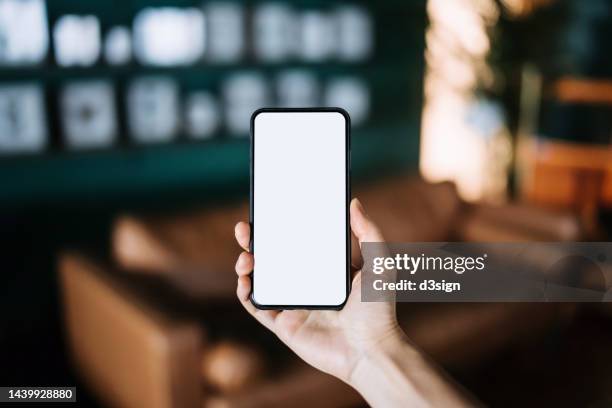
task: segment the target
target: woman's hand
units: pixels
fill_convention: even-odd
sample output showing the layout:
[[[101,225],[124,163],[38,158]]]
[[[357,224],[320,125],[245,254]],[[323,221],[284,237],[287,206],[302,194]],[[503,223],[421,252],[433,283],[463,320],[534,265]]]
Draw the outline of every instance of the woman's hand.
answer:
[[[337,377],[354,387],[371,406],[392,407],[419,406],[475,406],[475,402],[441,370],[410,343],[399,326],[396,317],[395,302],[361,302],[361,271],[355,271],[352,282],[352,289],[345,307],[339,311],[305,310],[291,310],[277,311],[256,309],[249,300],[252,285],[250,275],[254,265],[253,255],[248,252],[250,235],[249,224],[242,222],[235,227],[236,239],[245,251],[239,256],[236,266],[238,281],[237,295],[246,310],[275,334],[299,356],[314,367]],[[359,201],[355,198],[350,205],[350,221],[352,231],[359,243],[384,241],[381,233],[368,217]],[[352,265],[357,265],[356,259],[360,259],[360,253],[354,251]]]
[[[248,223],[241,222],[236,225],[235,232],[237,241],[245,251],[241,253],[236,264],[236,270],[238,277],[237,296],[247,311],[266,327],[274,333],[299,356],[308,363],[317,368],[350,383],[352,374],[361,359],[368,355],[402,341],[404,335],[397,322],[394,302],[361,302],[361,271],[355,272],[352,281],[352,289],[345,307],[339,311],[311,310],[291,310],[277,311],[256,309],[249,300],[252,285],[250,275],[254,265],[254,256],[248,252],[250,232]],[[355,198],[350,204],[350,222],[353,233],[360,245],[364,242],[382,242],[383,238],[379,230],[368,217],[359,201]],[[360,259],[360,253],[353,253],[353,259]]]

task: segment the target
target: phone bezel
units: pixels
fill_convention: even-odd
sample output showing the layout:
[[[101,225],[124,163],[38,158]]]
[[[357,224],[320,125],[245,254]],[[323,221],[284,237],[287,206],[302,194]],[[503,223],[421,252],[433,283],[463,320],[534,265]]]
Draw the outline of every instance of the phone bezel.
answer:
[[[328,112],[340,113],[345,118],[345,187],[346,191],[345,204],[346,230],[346,291],[344,301],[337,305],[263,305],[256,302],[253,295],[255,286],[255,270],[253,269],[251,276],[252,287],[249,296],[251,303],[257,308],[263,310],[291,310],[296,309],[319,310],[341,310],[348,300],[351,288],[351,247],[350,224],[350,215],[349,211],[351,195],[350,190],[351,156],[350,137],[350,118],[348,114],[344,109],[336,107],[327,107],[325,108],[262,108],[257,110],[252,114],[250,124],[250,202],[249,206],[250,230],[250,252],[253,253],[254,233],[254,168],[255,118],[261,113],[280,113],[301,112],[305,113]]]

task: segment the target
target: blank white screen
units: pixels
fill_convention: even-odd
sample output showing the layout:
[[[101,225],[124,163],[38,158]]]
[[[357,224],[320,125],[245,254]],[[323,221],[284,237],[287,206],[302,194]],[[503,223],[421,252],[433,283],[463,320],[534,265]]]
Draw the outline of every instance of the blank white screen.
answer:
[[[344,302],[347,290],[346,205],[346,119],[339,112],[261,112],[254,119],[253,210],[253,250],[255,259],[253,297],[257,304],[270,306],[338,306]]]

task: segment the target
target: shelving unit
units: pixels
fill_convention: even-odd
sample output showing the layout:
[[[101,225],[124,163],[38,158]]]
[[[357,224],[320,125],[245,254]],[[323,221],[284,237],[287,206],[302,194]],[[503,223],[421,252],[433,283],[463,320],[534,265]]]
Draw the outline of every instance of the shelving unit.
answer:
[[[372,3],[357,1],[349,3],[361,6],[370,13],[374,26],[375,42],[373,55],[366,61],[352,63],[333,61],[312,63],[296,60],[275,64],[258,62],[248,53],[239,64],[212,64],[204,60],[191,66],[162,68],[139,65],[135,60],[124,66],[109,66],[102,59],[93,66],[85,68],[60,67],[55,64],[52,40],[46,61],[37,67],[0,67],[0,85],[28,82],[40,84],[44,91],[49,139],[48,147],[42,153],[0,157],[0,207],[41,207],[47,204],[77,205],[127,199],[146,205],[147,200],[164,192],[169,201],[177,191],[204,201],[215,194],[244,194],[248,188],[248,137],[244,135],[229,135],[222,127],[211,140],[194,141],[181,133],[167,144],[137,144],[130,138],[126,123],[126,87],[132,79],[147,76],[165,76],[177,82],[182,100],[188,92],[203,89],[217,95],[224,79],[237,72],[256,72],[271,82],[279,73],[289,69],[299,69],[309,71],[322,83],[339,76],[352,76],[362,79],[369,86],[371,111],[363,126],[353,127],[353,164],[355,182],[380,174],[417,167],[424,60],[424,30],[426,21],[425,0],[405,2],[388,0]],[[111,82],[115,91],[119,136],[112,148],[85,151],[71,150],[65,147],[61,132],[59,91],[65,84],[84,79],[103,79]],[[149,0],[113,1],[52,0],[47,2],[48,26],[51,35],[55,21],[64,14],[92,14],[98,17],[103,35],[109,27],[119,24],[130,27],[135,14],[144,7],[172,6],[177,7],[201,7],[204,3],[192,0],[172,1]],[[298,9],[329,9],[347,2],[293,1],[289,5]],[[262,1],[241,1],[248,13]]]

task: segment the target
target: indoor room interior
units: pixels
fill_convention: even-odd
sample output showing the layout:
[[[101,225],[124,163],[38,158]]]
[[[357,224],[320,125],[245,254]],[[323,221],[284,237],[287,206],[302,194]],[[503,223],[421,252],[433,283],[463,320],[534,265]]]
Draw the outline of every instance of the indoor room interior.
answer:
[[[510,242],[609,241],[612,234],[612,45],[612,2],[605,0],[105,0],[0,0],[0,213],[2,277],[0,299],[0,386],[75,386],[82,406],[136,408],[219,407],[365,407],[364,399],[348,385],[307,365],[246,313],[236,298],[235,260],[241,250],[234,240],[234,224],[249,217],[249,130],[251,113],[261,107],[342,107],[351,116],[351,189],[389,242]],[[612,406],[612,306],[607,303],[496,303],[398,303],[398,320],[410,339],[483,403],[492,406]]]

